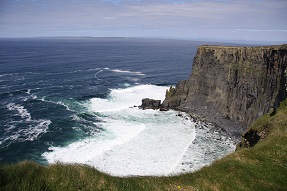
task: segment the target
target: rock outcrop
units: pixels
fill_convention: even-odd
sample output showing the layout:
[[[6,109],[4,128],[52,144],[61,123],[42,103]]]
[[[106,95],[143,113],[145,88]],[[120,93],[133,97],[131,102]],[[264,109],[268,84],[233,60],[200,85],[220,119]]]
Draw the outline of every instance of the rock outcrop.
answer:
[[[138,107],[140,108],[143,109],[160,109],[161,104],[161,100],[156,100],[147,98],[143,98],[145,99],[142,99],[142,105]]]
[[[225,128],[229,132],[241,132],[256,119],[273,109],[277,108],[279,103],[286,98],[286,83],[287,45],[270,46],[250,47],[214,46],[203,45],[199,47],[193,62],[191,75],[189,79],[180,81],[175,88],[171,88],[167,90],[166,97],[161,107],[167,109],[169,108],[182,110],[198,116]]]

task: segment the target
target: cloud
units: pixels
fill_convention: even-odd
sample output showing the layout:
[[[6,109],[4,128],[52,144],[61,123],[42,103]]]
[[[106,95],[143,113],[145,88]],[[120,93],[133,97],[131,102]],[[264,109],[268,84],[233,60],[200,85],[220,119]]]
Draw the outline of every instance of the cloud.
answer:
[[[285,40],[287,27],[285,19],[287,16],[287,0],[239,0],[235,1],[227,0],[137,0],[101,0],[97,1],[87,0],[63,0],[59,1],[43,0],[28,1],[5,0],[0,2],[0,36],[15,35],[24,35],[46,36],[66,33],[70,35],[115,35],[147,36],[152,34],[159,35],[177,37],[183,36],[193,38],[215,35],[218,38],[224,38],[232,33],[239,36],[234,38],[254,38],[250,33],[270,34],[273,32],[276,36],[279,32],[278,38]]]
[[[237,31],[254,32],[282,32],[287,33],[287,30],[275,29],[268,30],[254,29],[234,29]]]

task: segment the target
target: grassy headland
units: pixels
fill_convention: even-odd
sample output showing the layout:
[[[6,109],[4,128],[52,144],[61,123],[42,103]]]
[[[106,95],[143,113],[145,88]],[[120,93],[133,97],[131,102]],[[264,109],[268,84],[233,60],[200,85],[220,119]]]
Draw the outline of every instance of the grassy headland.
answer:
[[[281,103],[275,114],[267,114],[253,123],[250,128],[261,136],[255,147],[245,148],[240,148],[235,152],[194,173],[185,174],[172,177],[131,177],[127,178],[113,177],[102,173],[93,168],[83,165],[72,165],[60,164],[50,165],[45,167],[29,161],[25,161],[15,164],[4,164],[0,165],[0,190],[10,191],[25,190],[91,190],[101,190],[105,191],[110,190],[136,191],[143,190],[149,191],[154,190],[253,190],[275,190],[279,191],[287,190],[287,100]]]

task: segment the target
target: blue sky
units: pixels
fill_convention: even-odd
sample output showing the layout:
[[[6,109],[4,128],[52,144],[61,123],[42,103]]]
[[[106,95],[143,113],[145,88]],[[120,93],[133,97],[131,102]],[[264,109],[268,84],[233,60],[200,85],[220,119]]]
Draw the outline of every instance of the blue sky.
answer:
[[[198,39],[241,40],[272,41],[287,41],[287,0],[0,0],[0,37],[39,37],[62,36],[82,36],[105,37],[148,37]]]

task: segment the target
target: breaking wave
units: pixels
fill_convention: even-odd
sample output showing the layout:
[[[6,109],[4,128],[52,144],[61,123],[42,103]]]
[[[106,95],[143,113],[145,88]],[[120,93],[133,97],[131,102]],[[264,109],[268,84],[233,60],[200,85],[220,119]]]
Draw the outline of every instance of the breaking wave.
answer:
[[[54,163],[58,161],[68,163],[78,163],[91,165],[103,172],[118,176],[148,175],[157,176],[166,176],[179,173],[194,171],[203,166],[209,164],[214,160],[231,152],[235,149],[231,139],[229,144],[222,144],[223,140],[219,142],[216,137],[206,143],[202,142],[206,136],[211,135],[207,128],[200,128],[207,124],[193,122],[187,114],[175,111],[141,110],[134,106],[141,105],[141,99],[146,97],[163,100],[165,91],[169,87],[163,87],[152,85],[137,85],[139,86],[130,87],[123,89],[112,89],[107,98],[93,98],[88,102],[86,106],[89,110],[100,122],[94,124],[96,128],[100,128],[104,130],[91,137],[77,141],[65,147],[57,147],[53,146],[49,148],[49,152],[45,152],[42,156],[50,163]],[[210,147],[214,152],[207,152],[202,148],[202,144],[207,147],[211,144]],[[225,143],[229,138],[224,138]]]

